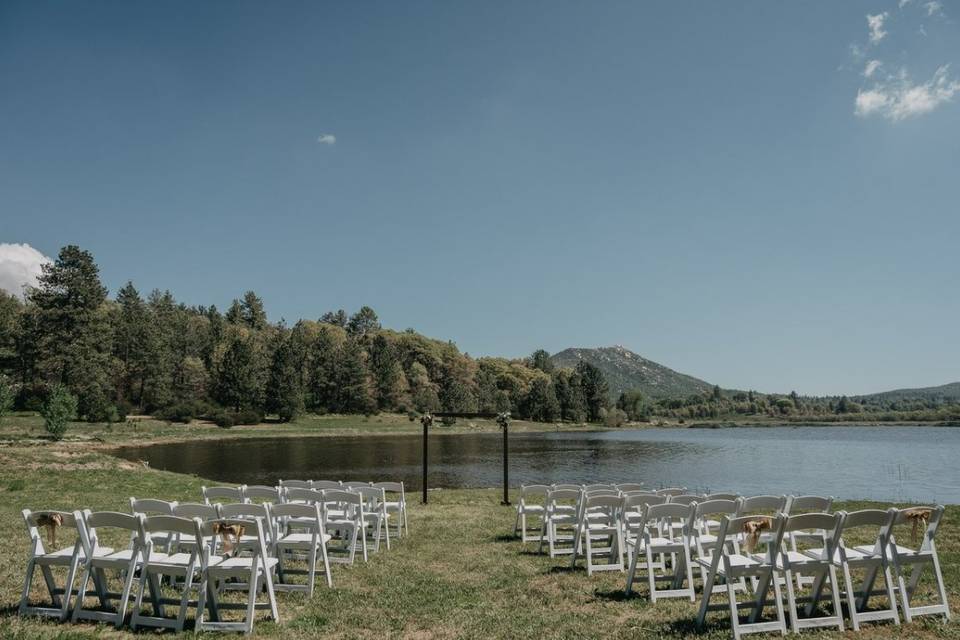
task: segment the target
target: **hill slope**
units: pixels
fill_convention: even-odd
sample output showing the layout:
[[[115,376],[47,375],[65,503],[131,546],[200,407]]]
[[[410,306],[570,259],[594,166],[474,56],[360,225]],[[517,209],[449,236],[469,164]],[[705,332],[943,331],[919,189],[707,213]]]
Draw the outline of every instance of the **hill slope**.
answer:
[[[677,372],[667,367],[647,359],[621,346],[617,345],[612,347],[590,348],[569,348],[555,354],[550,358],[556,366],[574,368],[582,359],[601,369],[608,383],[611,397],[615,400],[623,391],[638,389],[648,396],[656,398],[669,397],[683,397],[710,392],[713,386],[705,381]]]
[[[945,403],[960,402],[960,381],[934,387],[898,389],[855,397],[859,401],[869,401],[896,402],[910,400],[933,400]]]

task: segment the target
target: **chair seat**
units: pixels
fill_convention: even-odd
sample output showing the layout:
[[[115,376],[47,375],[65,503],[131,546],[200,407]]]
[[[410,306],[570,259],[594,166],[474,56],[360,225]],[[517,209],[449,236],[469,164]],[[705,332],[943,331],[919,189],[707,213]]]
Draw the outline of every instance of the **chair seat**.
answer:
[[[669,538],[663,537],[650,537],[649,543],[651,547],[656,547],[679,546],[682,550],[683,546],[683,542]]]
[[[388,501],[384,503],[387,510],[390,511],[399,511],[404,507],[405,503],[396,501]]]
[[[103,567],[108,566],[125,566],[130,563],[133,555],[133,550],[125,549],[127,550],[115,551],[104,554],[96,553],[94,560],[95,565]]]
[[[760,564],[758,561],[751,557],[740,554],[729,554],[727,557],[732,568],[748,567]],[[709,567],[712,563],[712,555],[708,555],[697,559],[697,562],[704,567]],[[718,572],[722,574],[724,571],[724,567],[722,563],[718,565]]]
[[[172,554],[152,553],[148,564],[152,567],[186,568],[190,564],[191,554],[187,553],[176,553]],[[221,556],[211,556],[210,561],[215,562],[221,560]],[[199,570],[199,563],[196,565]]]
[[[518,505],[518,511],[529,512],[544,512],[544,505],[539,505],[533,504],[531,505]]]
[[[209,568],[212,571],[216,570],[221,571],[235,571],[244,569],[249,570],[254,559],[253,557],[240,556],[242,557],[231,557],[225,558],[220,561],[215,563],[211,561]],[[263,559],[268,569],[274,567],[278,562],[277,558],[268,557]]]
[[[276,542],[277,546],[300,545],[309,545],[313,543],[313,533],[297,532],[299,533],[290,533],[279,538]],[[333,537],[328,534],[324,533],[319,537],[322,542],[327,542]]]
[[[65,547],[56,551],[37,556],[36,560],[42,564],[55,564],[59,563],[68,564],[72,558],[75,547]],[[114,550],[109,547],[99,547],[95,553],[95,557],[103,557],[111,554]],[[81,560],[85,558],[85,554],[81,548],[80,555]]]

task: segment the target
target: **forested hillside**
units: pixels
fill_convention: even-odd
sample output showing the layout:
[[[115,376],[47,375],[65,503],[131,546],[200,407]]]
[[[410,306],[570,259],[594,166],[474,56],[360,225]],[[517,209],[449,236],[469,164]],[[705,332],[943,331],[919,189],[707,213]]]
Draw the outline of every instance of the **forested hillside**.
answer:
[[[213,306],[186,306],[169,291],[141,292],[130,282],[111,297],[101,282],[92,254],[70,245],[44,271],[37,288],[28,290],[23,301],[0,290],[0,386],[19,409],[38,409],[55,387],[75,396],[79,416],[92,421],[118,420],[128,413],[148,413],[180,421],[205,415],[225,424],[258,421],[266,413],[288,421],[303,411],[371,414],[380,411],[419,412],[512,412],[516,416],[543,421],[600,419],[608,402],[606,384],[599,370],[585,362],[571,369],[554,367],[546,352],[537,352],[530,359],[471,358],[452,343],[429,338],[410,330],[399,332],[382,328],[374,310],[365,306],[351,315],[341,309],[291,325],[269,323],[262,300],[250,290],[223,312]]]

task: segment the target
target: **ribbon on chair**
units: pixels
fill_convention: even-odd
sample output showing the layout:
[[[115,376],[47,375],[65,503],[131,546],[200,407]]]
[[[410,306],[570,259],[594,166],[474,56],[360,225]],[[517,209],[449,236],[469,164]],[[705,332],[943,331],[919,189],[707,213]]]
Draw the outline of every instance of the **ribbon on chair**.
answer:
[[[742,528],[742,532],[745,536],[745,548],[748,553],[753,553],[756,547],[759,543],[762,531],[772,528],[772,518],[763,516],[750,520],[744,523]]]
[[[51,547],[55,548],[57,544],[56,540],[57,536],[57,530],[63,523],[62,515],[57,513],[51,513],[49,514],[42,514],[37,517],[36,522],[37,526],[46,528]]]
[[[933,509],[921,507],[916,507],[907,509],[902,512],[905,518],[912,523],[911,542],[916,545],[920,525],[922,524],[925,531]]]
[[[221,523],[213,523],[212,530],[215,535],[219,535],[223,544],[224,552],[229,555],[238,547],[241,538],[245,532],[245,526],[235,524],[229,525]]]

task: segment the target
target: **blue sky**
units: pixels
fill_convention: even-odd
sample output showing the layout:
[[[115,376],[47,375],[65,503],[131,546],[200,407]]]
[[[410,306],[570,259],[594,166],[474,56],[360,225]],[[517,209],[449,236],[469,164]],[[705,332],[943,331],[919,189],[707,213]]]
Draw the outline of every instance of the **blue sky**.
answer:
[[[143,291],[168,287],[183,302],[223,306],[249,288],[263,296],[272,319],[316,318],[326,310],[372,305],[386,325],[451,340],[473,355],[521,356],[535,349],[620,344],[677,369],[729,387],[808,393],[855,393],[960,380],[958,217],[960,138],[960,2],[876,2],[738,3],[668,2],[379,3],[5,2],[0,5],[0,243],[25,243],[50,256],[70,242],[93,251],[111,294],[129,278]]]

